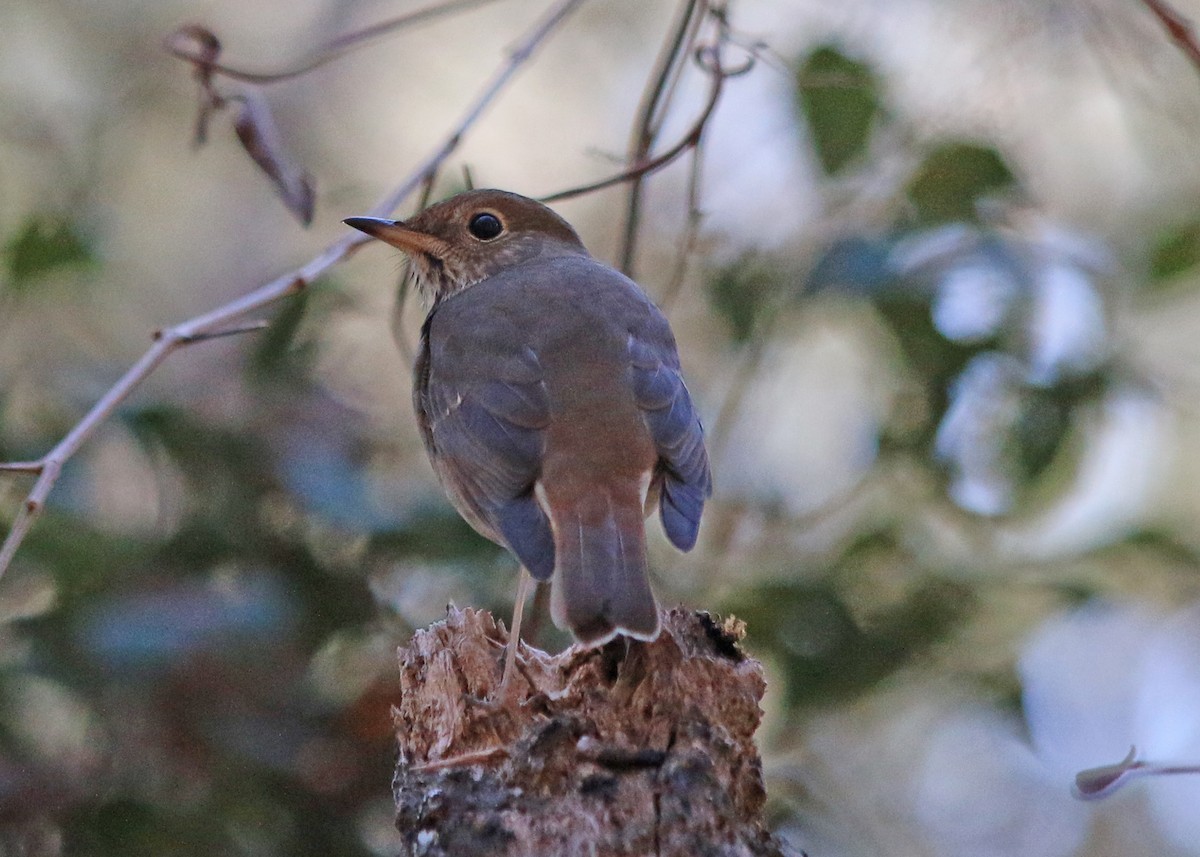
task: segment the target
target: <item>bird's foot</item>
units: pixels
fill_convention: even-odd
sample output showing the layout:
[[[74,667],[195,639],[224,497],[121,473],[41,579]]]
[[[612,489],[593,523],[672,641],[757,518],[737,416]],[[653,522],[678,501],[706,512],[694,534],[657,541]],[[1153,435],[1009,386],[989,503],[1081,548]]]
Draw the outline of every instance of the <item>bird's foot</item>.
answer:
[[[508,711],[520,707],[522,703],[520,687],[515,679],[519,676],[523,679],[528,680],[512,653],[514,647],[506,646],[505,663],[499,684],[490,697],[482,697],[467,693],[464,697],[468,705],[491,712]]]

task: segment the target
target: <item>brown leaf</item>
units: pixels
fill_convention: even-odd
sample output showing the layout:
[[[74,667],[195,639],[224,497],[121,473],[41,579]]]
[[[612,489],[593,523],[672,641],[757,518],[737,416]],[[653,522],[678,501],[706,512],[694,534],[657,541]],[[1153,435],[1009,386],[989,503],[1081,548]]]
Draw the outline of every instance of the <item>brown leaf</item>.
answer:
[[[240,142],[254,161],[271,179],[287,208],[306,226],[310,224],[313,216],[315,193],[311,179],[298,164],[293,161],[284,148],[282,138],[266,101],[256,90],[248,89],[238,96],[243,105],[235,121],[235,129]]]
[[[1077,796],[1086,800],[1093,800],[1107,797],[1127,782],[1130,777],[1146,766],[1142,763],[1136,760],[1136,748],[1131,748],[1129,754],[1119,763],[1092,768],[1079,772],[1076,776],[1075,788]]]

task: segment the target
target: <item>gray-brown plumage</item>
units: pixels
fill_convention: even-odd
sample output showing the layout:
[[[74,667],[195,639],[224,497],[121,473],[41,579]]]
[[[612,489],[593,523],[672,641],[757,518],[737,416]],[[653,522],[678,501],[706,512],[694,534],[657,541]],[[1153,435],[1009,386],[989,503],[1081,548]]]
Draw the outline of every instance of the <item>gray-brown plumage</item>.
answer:
[[[429,207],[406,222],[351,217],[346,223],[407,252],[417,284],[433,305],[424,324],[415,372],[414,407],[429,456],[454,505],[479,533],[509,549],[536,580],[552,580],[552,617],[583,643],[597,645],[620,633],[649,640],[658,634],[658,613],[647,575],[644,518],[657,502],[667,537],[682,551],[693,547],[711,482],[701,427],[681,375],[674,338],[665,318],[632,280],[591,258],[571,226],[544,205],[506,191],[470,191]]]

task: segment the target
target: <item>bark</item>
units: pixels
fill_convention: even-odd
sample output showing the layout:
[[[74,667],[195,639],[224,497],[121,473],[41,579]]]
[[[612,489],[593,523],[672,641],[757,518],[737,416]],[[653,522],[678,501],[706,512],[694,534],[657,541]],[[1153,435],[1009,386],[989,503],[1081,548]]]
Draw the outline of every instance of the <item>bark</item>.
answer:
[[[471,700],[492,696],[500,680],[499,662],[507,632],[486,613],[451,609],[446,620],[417,633],[400,655],[402,700],[394,714],[399,750],[393,790],[407,855],[522,855],[660,855],[664,857],[781,857],[787,853],[765,830],[761,816],[765,799],[760,759],[753,741],[765,686],[760,665],[740,651],[740,623],[716,624],[708,615],[677,609],[663,613],[663,632],[652,644],[619,639],[596,650],[573,647],[556,656],[522,645],[512,702],[492,710]]]

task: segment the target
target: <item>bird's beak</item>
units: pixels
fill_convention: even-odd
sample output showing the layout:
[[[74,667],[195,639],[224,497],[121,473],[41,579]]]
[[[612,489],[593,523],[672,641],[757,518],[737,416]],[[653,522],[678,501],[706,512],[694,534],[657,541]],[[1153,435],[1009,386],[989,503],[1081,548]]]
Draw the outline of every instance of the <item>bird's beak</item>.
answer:
[[[447,246],[443,240],[427,233],[419,231],[407,226],[403,221],[394,221],[381,218],[361,216],[347,218],[342,221],[347,225],[359,230],[370,236],[409,253],[424,253],[440,258],[445,258]]]

